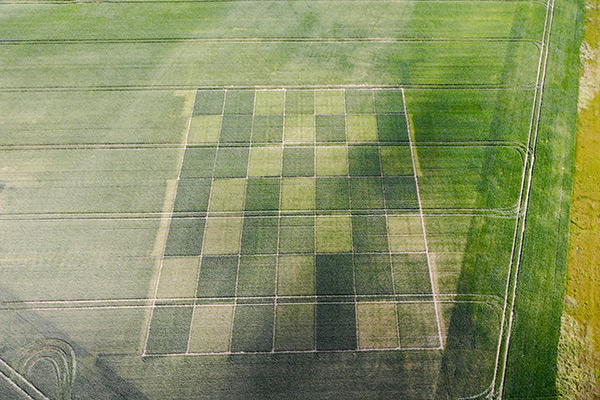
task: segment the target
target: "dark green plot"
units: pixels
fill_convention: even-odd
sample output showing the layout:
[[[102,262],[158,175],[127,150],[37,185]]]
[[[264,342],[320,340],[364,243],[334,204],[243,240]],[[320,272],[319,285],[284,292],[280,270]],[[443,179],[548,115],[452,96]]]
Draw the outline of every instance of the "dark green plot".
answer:
[[[245,209],[248,211],[258,211],[279,210],[280,178],[249,178],[247,184]]]
[[[220,90],[201,90],[197,91],[194,105],[193,115],[220,115],[223,113],[223,109],[224,91]]]
[[[384,189],[387,209],[417,209],[419,208],[416,184],[413,176],[393,176],[384,178]]]
[[[254,116],[252,139],[252,143],[279,143],[282,141],[283,129],[283,116],[279,115],[267,115],[265,116],[259,115]]]
[[[381,166],[378,146],[351,146],[348,153],[349,161],[349,172],[351,176],[381,176]]]
[[[286,94],[286,114],[314,114],[314,91],[310,90],[288,90]]]
[[[220,142],[223,143],[249,143],[251,135],[252,125],[252,115],[225,115],[222,119]]]
[[[204,256],[201,263],[197,291],[197,297],[233,297],[235,294],[236,279],[238,266],[238,255],[232,256]]]
[[[394,283],[397,294],[408,293],[422,294],[427,293],[432,293],[431,280],[429,270],[428,262],[426,254],[393,254],[392,261],[394,269]]]
[[[377,209],[383,209],[385,205],[384,200],[383,183],[381,177],[364,177],[360,178],[351,178],[350,180],[352,205],[352,209],[356,210]]]
[[[374,100],[373,91],[369,89],[370,90],[346,90],[345,94],[345,98],[346,112],[349,114],[374,114]]]
[[[375,105],[377,113],[404,113],[404,103],[402,94],[402,90],[375,90]]]
[[[380,142],[404,142],[408,141],[408,132],[406,122],[405,114],[383,114],[381,115],[377,115],[377,121],[378,137]]]
[[[316,332],[317,350],[353,350],[357,348],[356,321],[355,304],[322,304],[317,304],[317,327]]]
[[[353,269],[352,254],[318,254],[316,258],[316,291],[317,295],[354,295]]]
[[[238,305],[235,310],[234,323],[232,342],[232,352],[264,352],[271,351],[273,346],[274,305]]]
[[[315,236],[314,217],[282,217],[280,224],[280,253],[313,253],[315,248]]]
[[[228,90],[226,92],[224,114],[247,114],[252,115],[254,110],[254,91],[248,90]]]
[[[357,294],[372,295],[394,294],[392,282],[392,273],[391,262],[389,254],[365,254],[361,255],[355,255],[354,262],[356,273],[356,288]]]
[[[318,142],[346,142],[345,123],[345,115],[316,115],[316,137]]]
[[[183,165],[182,163],[181,178],[209,177],[212,176],[216,152],[216,148],[192,148],[188,147],[185,151]]]
[[[176,199],[174,209],[175,212],[193,211],[193,212],[206,211],[207,209],[211,185],[211,179],[207,178],[181,178],[178,184]]]
[[[247,177],[248,161],[249,150],[246,146],[245,148],[219,148],[216,158],[214,176],[217,177]]]
[[[322,178],[317,178],[316,185],[316,202],[318,210],[346,210],[350,208],[349,186],[348,178],[342,177],[326,177]]]
[[[278,222],[277,217],[246,217],[244,219],[242,235],[242,254],[275,254],[277,250]]]
[[[272,256],[241,256],[240,263],[237,296],[275,296],[276,266],[277,261],[275,255]]]
[[[304,176],[314,176],[314,149],[311,147],[288,147],[284,149],[283,158],[283,176],[289,177]]]
[[[387,252],[389,248],[388,243],[386,221],[385,216],[352,216],[353,240],[354,251],[359,253],[362,252]]]
[[[165,256],[196,256],[201,254],[203,236],[204,232],[205,220],[204,218],[197,218],[183,219],[173,218],[170,223],[169,232],[165,252]]]
[[[146,352],[150,354],[161,354],[184,353],[187,351],[187,344],[191,322],[193,307],[156,307],[153,311],[151,323],[147,343]]]

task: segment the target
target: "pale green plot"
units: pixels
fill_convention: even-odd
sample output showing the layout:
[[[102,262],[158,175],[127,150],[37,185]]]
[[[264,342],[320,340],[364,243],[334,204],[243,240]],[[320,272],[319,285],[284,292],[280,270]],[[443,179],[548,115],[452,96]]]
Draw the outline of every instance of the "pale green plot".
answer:
[[[209,305],[205,306],[199,306],[195,307],[192,321],[189,345],[189,352],[208,353],[228,352],[231,338],[233,318],[233,305]]]
[[[240,253],[242,224],[243,219],[239,217],[208,217],[207,222],[206,231],[203,243],[203,254],[208,255],[235,254]]]
[[[285,119],[284,140],[287,143],[314,143],[316,138],[315,127],[315,119],[314,115],[309,115],[303,114],[301,115],[286,115]]]
[[[388,216],[388,232],[391,251],[399,253],[406,252],[420,252],[425,251],[425,243],[422,222],[420,216]]]
[[[284,106],[285,92],[282,90],[260,90],[256,91],[255,104],[255,115],[265,115],[284,114]]]
[[[380,148],[381,161],[384,175],[412,175],[414,174],[410,149],[408,146],[385,146]]]
[[[282,179],[281,208],[283,210],[315,210],[315,198],[316,194],[315,179],[310,177],[291,177]]]
[[[349,141],[352,142],[376,142],[378,139],[377,123],[375,115],[346,115],[347,136]]]
[[[282,167],[282,157],[283,151],[282,147],[274,147],[271,146],[267,147],[252,147],[250,154],[250,163],[248,173],[249,176],[280,176]]]
[[[316,243],[318,253],[330,253],[351,252],[353,248],[352,245],[352,225],[350,216],[317,216],[316,223],[316,234],[317,238]]]
[[[157,295],[158,298],[189,298],[195,296],[200,260],[199,257],[169,257],[163,259],[163,263],[161,271],[159,285]]]
[[[220,135],[222,116],[220,115],[202,115],[198,116],[192,116],[188,138],[188,143],[192,144],[209,143],[217,143]]]
[[[246,179],[242,178],[233,178],[229,179],[214,179],[211,190],[209,209],[210,212],[236,211],[240,211],[244,209],[244,204],[246,185]]]
[[[315,261],[313,255],[288,255],[279,257],[277,294],[281,296],[308,295],[315,295]]]
[[[359,349],[387,349],[399,347],[397,313],[395,303],[357,303],[358,328]]]
[[[344,90],[315,90],[316,114],[345,114],[345,101]]]
[[[343,146],[321,146],[316,148],[316,171],[318,176],[344,175],[348,175],[348,154],[347,147]]]

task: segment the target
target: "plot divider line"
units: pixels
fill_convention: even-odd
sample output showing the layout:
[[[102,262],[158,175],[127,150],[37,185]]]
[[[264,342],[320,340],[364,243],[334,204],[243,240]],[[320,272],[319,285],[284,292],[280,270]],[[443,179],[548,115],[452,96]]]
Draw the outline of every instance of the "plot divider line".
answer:
[[[194,100],[192,101],[191,108],[184,137],[183,145],[180,157],[178,161],[177,177],[173,186],[172,203],[169,215],[160,218],[168,218],[165,228],[166,230],[166,237],[160,253],[155,256],[160,258],[159,268],[153,295],[152,306],[147,325],[147,329],[143,347],[142,356],[147,355],[147,348],[152,320],[156,304],[162,271],[164,263],[164,255],[168,241],[168,237],[171,223],[174,211],[178,188],[181,177],[187,147],[188,143],[191,126],[194,114],[194,110],[196,98],[196,93],[194,90]]]
[[[443,338],[442,330],[441,313],[437,298],[437,286],[433,274],[432,267],[431,254],[430,254],[426,227],[418,178],[415,145],[412,135],[413,133],[411,129],[407,106],[406,98],[404,89],[401,89],[408,135],[411,155],[419,209],[419,214],[423,231],[423,235],[431,286],[438,329],[438,337],[441,349],[444,349],[445,345]]]
[[[273,354],[276,350],[276,336],[277,314],[278,303],[279,295],[278,291],[279,279],[279,270],[280,254],[281,234],[282,212],[281,214],[282,204],[283,171],[283,165],[285,145],[286,108],[287,106],[287,91],[283,88],[283,93],[284,97],[283,102],[282,130],[281,147],[280,173],[279,178],[279,195],[278,208],[277,231],[277,236],[275,268],[275,289],[274,310],[272,348]]]
[[[314,287],[315,299],[317,299],[319,295],[318,291],[317,260],[318,231],[317,226],[318,221],[317,218],[317,203],[318,199],[317,194],[317,180],[318,178],[317,169],[317,92],[314,88],[312,91],[313,97],[313,130],[314,128],[313,137],[314,142],[313,155],[313,165],[314,169],[313,173],[314,187],[314,206],[315,212],[313,218],[314,227],[313,228],[314,236],[313,241],[314,246],[313,253],[314,275]],[[318,346],[317,336],[318,334],[318,303],[314,305],[314,350],[316,353]]]

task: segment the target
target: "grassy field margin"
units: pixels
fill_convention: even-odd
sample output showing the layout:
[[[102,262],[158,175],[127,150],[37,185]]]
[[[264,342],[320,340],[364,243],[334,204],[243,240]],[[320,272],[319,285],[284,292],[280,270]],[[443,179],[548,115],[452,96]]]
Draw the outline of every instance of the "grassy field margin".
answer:
[[[530,202],[518,281],[515,312],[508,356],[508,362],[503,397],[509,399],[529,399],[554,398],[558,396],[556,387],[557,353],[565,291],[570,210],[573,180],[573,164],[577,116],[576,109],[578,90],[579,60],[579,47],[582,37],[583,15],[583,5],[580,0],[556,1],[544,94]]]
[[[600,69],[600,0],[590,0],[586,2],[584,38],[581,48],[582,73],[580,82],[579,105],[579,114],[575,168],[573,203],[572,209],[566,305],[559,346],[558,387],[561,398],[577,400],[600,398],[600,298],[597,294],[600,277],[600,245],[597,240],[600,229],[598,220],[600,203],[600,191],[598,187],[600,172],[600,162],[597,155],[600,148]]]

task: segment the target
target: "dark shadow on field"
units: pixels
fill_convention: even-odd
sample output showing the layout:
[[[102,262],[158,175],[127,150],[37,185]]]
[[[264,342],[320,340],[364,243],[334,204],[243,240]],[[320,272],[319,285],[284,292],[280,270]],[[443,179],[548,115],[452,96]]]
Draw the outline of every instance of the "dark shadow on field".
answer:
[[[146,400],[146,396],[139,391],[135,386],[118,375],[98,357],[90,353],[84,348],[70,338],[68,334],[47,320],[36,311],[20,310],[5,310],[0,312],[0,357],[27,379],[45,395],[52,399],[123,399]],[[53,343],[64,343],[63,347],[72,349],[75,361],[75,368],[60,371],[71,376],[72,382],[70,389],[71,395],[67,397],[59,397],[60,386],[56,372],[46,360],[54,353],[60,352]],[[16,301],[17,297],[13,293],[9,293],[4,289],[0,289],[0,298]],[[42,361],[27,368],[27,360],[37,356]],[[3,394],[0,386],[0,398],[4,399]]]
[[[115,369],[128,372],[132,380],[144,385],[144,391],[157,399],[223,399],[229,400],[306,399],[384,399],[421,400],[432,399],[441,361],[440,353],[433,351],[424,352],[382,351],[365,353],[308,353],[296,354],[211,356],[153,357],[144,359],[118,356],[107,356],[104,361]]]
[[[453,304],[448,320],[446,346],[443,354],[440,374],[442,378],[436,394],[436,399],[454,399],[473,396],[473,398],[488,398],[496,364],[496,354],[499,336],[499,329],[494,329],[492,315],[493,309],[466,302]],[[462,294],[479,294],[503,298],[505,294],[508,266],[503,263],[499,264],[481,252],[500,240],[502,232],[496,232],[480,218],[472,218],[464,259],[459,279],[457,293]],[[525,91],[521,89],[499,90],[494,115],[489,127],[489,141],[497,140],[496,132],[502,137],[514,127],[515,107]],[[498,154],[491,146],[482,167],[479,188],[481,193],[493,193],[493,189],[496,185],[495,166],[503,161],[497,158]],[[512,76],[518,73],[518,59],[513,51],[519,43],[514,41],[508,48],[501,83],[510,84]],[[510,37],[522,37],[527,19],[520,8],[516,10]],[[511,137],[518,147],[527,138]],[[494,200],[485,199],[484,208]]]

